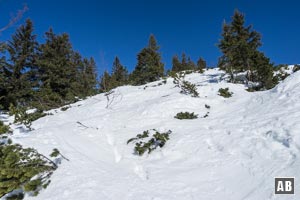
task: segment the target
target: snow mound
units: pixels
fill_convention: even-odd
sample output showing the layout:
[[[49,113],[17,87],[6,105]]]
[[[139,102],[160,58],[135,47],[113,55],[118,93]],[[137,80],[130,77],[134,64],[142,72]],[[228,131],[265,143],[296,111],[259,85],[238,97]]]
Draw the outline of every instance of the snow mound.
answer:
[[[296,188],[300,188],[300,133],[300,105],[299,96],[300,72],[293,74],[271,91],[248,93],[243,85],[227,83],[220,78],[225,73],[217,69],[211,69],[202,74],[195,73],[187,75],[186,79],[197,85],[200,98],[194,98],[180,93],[180,89],[175,87],[171,78],[167,79],[167,83],[160,85],[160,81],[141,86],[125,86],[115,89],[113,100],[108,107],[107,98],[101,94],[73,104],[67,111],[54,110],[52,115],[42,118],[33,123],[34,131],[25,133],[20,131],[14,135],[14,141],[36,148],[47,156],[54,147],[71,161],[63,161],[59,168],[53,175],[51,184],[36,197],[26,196],[26,199],[57,200],[94,200],[99,199],[126,200],[175,200],[209,199],[218,200],[229,199],[236,200],[279,199],[274,193],[274,177],[291,176],[296,178]],[[173,130],[169,140],[163,148],[141,157],[133,154],[133,144],[126,145],[127,140],[146,130],[154,128],[159,131]],[[177,112],[194,112],[200,116],[197,120],[179,120],[174,118]],[[226,99],[218,95],[218,89],[228,87],[233,94],[231,98]],[[300,199],[300,193],[297,189],[294,196],[280,196],[280,199]],[[209,110],[204,104],[210,105]],[[202,118],[207,113],[208,117]]]

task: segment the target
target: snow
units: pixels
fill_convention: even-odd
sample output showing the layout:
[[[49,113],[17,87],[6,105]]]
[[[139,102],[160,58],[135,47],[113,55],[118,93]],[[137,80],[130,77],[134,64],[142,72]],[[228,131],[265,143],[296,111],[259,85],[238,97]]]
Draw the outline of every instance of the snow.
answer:
[[[246,91],[244,85],[227,83],[220,78],[224,73],[216,69],[211,69],[202,74],[194,73],[186,76],[186,80],[196,84],[201,98],[193,98],[187,95],[180,94],[180,89],[173,86],[172,78],[168,78],[166,84],[157,86],[161,81],[149,83],[144,90],[144,86],[124,86],[117,88],[113,94],[114,98],[108,108],[106,96],[100,94],[74,104],[67,111],[53,110],[54,115],[44,117],[32,123],[34,130],[29,132],[15,126],[13,141],[28,147],[33,147],[48,156],[55,147],[71,161],[63,160],[51,178],[51,184],[36,197],[25,196],[27,200],[95,200],[99,199],[118,200],[196,200],[203,199],[219,200],[300,199],[300,136],[299,132],[300,128],[300,72],[294,73],[272,90],[252,93]],[[165,146],[141,157],[133,154],[134,144],[126,144],[127,140],[146,130],[154,129],[161,131],[173,130]],[[286,177],[295,177],[295,195],[274,195],[274,177]],[[194,112],[200,116],[197,120],[179,120],[174,118],[177,112]],[[226,99],[218,95],[218,89],[228,87],[233,94],[231,98]],[[201,118],[208,112],[208,118]],[[205,108],[205,104],[210,105],[210,109]]]

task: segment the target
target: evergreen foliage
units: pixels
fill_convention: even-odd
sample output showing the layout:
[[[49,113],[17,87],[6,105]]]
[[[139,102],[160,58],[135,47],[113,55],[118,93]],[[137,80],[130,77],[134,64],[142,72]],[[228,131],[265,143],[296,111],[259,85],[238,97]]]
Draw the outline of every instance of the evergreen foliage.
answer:
[[[229,90],[228,86],[227,88],[220,88],[218,92],[219,92],[219,95],[225,98],[227,98],[231,97],[233,93],[229,91]]]
[[[143,132],[143,134],[139,134],[134,138],[129,139],[127,142],[127,144],[128,144],[134,141],[136,142],[135,145],[134,151],[136,155],[142,156],[146,151],[149,154],[158,147],[162,148],[166,143],[169,139],[169,135],[173,132],[170,130],[164,133],[161,133],[154,129],[153,128],[153,132],[151,129],[151,133],[149,130]],[[145,139],[148,138],[150,137],[149,141]]]
[[[9,91],[9,87],[10,88],[8,83],[9,83],[10,74],[8,69],[7,64],[5,53],[7,48],[7,45],[4,43],[0,42],[0,109],[2,109],[6,107],[8,107],[8,103],[9,101],[7,97]]]
[[[27,105],[29,101],[33,98],[34,92],[33,88],[37,87],[38,82],[37,77],[37,65],[36,65],[38,49],[38,44],[36,40],[36,35],[33,34],[33,25],[31,21],[27,19],[26,23],[18,28],[15,34],[12,35],[12,39],[8,43],[7,47],[7,51],[9,55],[9,59],[7,63],[5,63],[5,74],[7,83],[6,84],[7,90],[6,94],[3,98],[3,105],[6,109],[10,103],[16,104]]]
[[[57,167],[51,160],[44,156],[38,153],[35,149],[31,148],[24,148],[18,144],[14,144],[0,143],[0,198],[9,193],[13,191],[18,189],[22,189],[22,194],[25,192],[30,192],[36,196],[45,184],[49,184],[49,178],[53,172]],[[18,194],[14,197],[9,197],[12,199],[18,197]],[[23,195],[19,195],[19,197],[25,196]]]
[[[271,89],[274,85],[272,81],[273,75],[273,64],[271,64],[269,59],[265,57],[264,53],[259,52],[257,48],[261,46],[261,37],[259,33],[253,30],[251,25],[246,27],[244,26],[245,20],[243,14],[236,10],[232,18],[232,22],[229,24],[224,23],[223,26],[222,38],[219,43],[218,46],[223,54],[219,60],[218,66],[225,71],[230,74],[232,82],[235,82],[235,77],[237,73],[242,72],[247,72],[247,81],[256,82],[260,83],[260,88],[265,89]]]
[[[178,55],[174,55],[176,56],[173,56],[172,61],[172,70],[173,72],[177,72],[182,71],[181,63],[179,59]]]
[[[179,120],[186,119],[194,119],[198,118],[198,116],[196,113],[195,115],[193,111],[192,113],[186,112],[180,112],[179,114],[178,112],[174,118],[181,119]]]
[[[3,134],[10,133],[11,131],[9,126],[4,124],[1,120],[0,122],[0,135]]]
[[[285,71],[287,69],[288,65],[283,65],[281,64],[277,66],[274,69],[274,70],[276,73],[274,77],[273,78],[273,82],[275,83],[279,83],[277,82],[282,81],[290,75]]]
[[[179,72],[181,73],[174,73],[172,74],[173,82],[176,86],[177,87],[178,87],[182,90],[180,91],[182,94],[191,95],[193,97],[199,97],[199,93],[197,91],[196,85],[191,83],[188,81],[184,80],[185,74],[184,72]]]
[[[115,57],[115,59],[113,63],[112,71],[112,75],[111,76],[114,86],[114,88],[120,86],[127,84],[129,75],[128,76],[128,71],[121,63],[118,57]]]
[[[70,42],[67,34],[56,35],[51,28],[45,35],[45,43],[39,44],[36,40],[36,36],[33,32],[34,30],[32,20],[27,20],[25,24],[19,27],[13,35],[10,41],[6,44],[0,42],[0,106],[7,111],[10,105],[28,107],[34,107],[43,110],[59,107],[63,105],[77,101],[78,98],[83,98],[90,95],[96,94],[97,90],[97,78],[95,61],[91,57],[90,59],[82,58],[80,54],[74,51]]]
[[[13,104],[12,103],[9,109],[10,109],[10,115],[14,115],[14,123],[18,123],[23,124],[29,129],[31,130],[31,128],[32,122],[42,117],[47,116],[45,115],[47,114],[40,110],[36,110],[35,112],[29,113],[28,113],[26,108],[21,106],[17,107],[13,106]]]
[[[77,73],[75,65],[73,65],[72,60],[73,53],[71,44],[69,40],[68,34],[56,35],[51,28],[45,35],[46,39],[46,43],[41,45],[41,54],[38,62],[40,67],[41,75],[41,80],[42,84],[40,87],[40,98],[42,102],[50,107],[67,104],[73,102],[76,95],[76,92],[72,90],[73,88],[73,84],[77,82],[76,75]],[[76,60],[81,59],[79,58],[73,58]],[[75,57],[79,54],[74,54]],[[55,99],[55,102],[50,101]],[[54,96],[54,98],[50,97]]]
[[[198,69],[200,73],[203,73],[204,72],[204,68],[205,70],[207,66],[206,64],[206,61],[201,57],[200,57],[197,62],[197,71]]]
[[[112,72],[110,75],[109,72],[106,70],[105,70],[100,79],[100,83],[99,84],[100,88],[100,92],[107,92],[119,86],[120,86],[124,85],[128,83],[129,77],[127,68],[122,65],[118,57],[115,57],[112,68]]]
[[[75,77],[76,79],[72,84],[71,88],[73,92],[74,95],[80,98],[84,98],[88,96],[94,95],[98,92],[96,87],[97,83],[97,79],[96,64],[93,58],[92,57],[88,59],[86,58],[82,58],[80,54],[78,52],[74,52],[71,58],[72,60],[72,65],[77,69]]]
[[[142,49],[138,55],[137,58],[138,62],[134,70],[130,76],[130,82],[135,85],[140,85],[159,80],[159,78],[163,77],[164,73],[164,65],[161,61],[161,56],[159,52],[158,53],[159,47],[154,36],[155,35],[150,35],[149,42],[148,46]]]
[[[293,72],[296,72],[300,70],[300,65],[294,65],[293,70]]]
[[[187,57],[185,53],[182,53],[181,59],[181,63],[178,56],[177,55],[173,56],[172,61],[172,70],[173,72],[177,72],[189,70],[193,70],[197,69],[197,65],[192,61],[190,57]]]
[[[113,85],[111,79],[112,79],[109,73],[107,73],[109,72],[105,70],[100,79],[100,83],[99,84],[100,88],[100,92],[107,92],[111,90],[112,88],[113,90]]]

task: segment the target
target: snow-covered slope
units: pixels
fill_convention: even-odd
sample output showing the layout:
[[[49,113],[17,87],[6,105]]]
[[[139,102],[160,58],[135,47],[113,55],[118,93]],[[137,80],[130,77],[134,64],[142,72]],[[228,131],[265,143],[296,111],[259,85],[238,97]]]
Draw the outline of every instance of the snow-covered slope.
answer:
[[[58,148],[70,161],[63,161],[51,178],[51,184],[36,197],[26,197],[26,199],[57,200],[171,200],[177,199],[232,200],[300,199],[300,100],[300,72],[294,73],[276,87],[270,91],[250,93],[246,91],[243,85],[232,84],[220,81],[221,71],[212,68],[203,74],[188,74],[186,79],[196,84],[201,98],[194,98],[179,93],[180,89],[175,87],[170,77],[165,85],[156,86],[159,82],[150,83],[145,87],[122,86],[116,89],[113,102],[106,108],[107,100],[103,93],[72,105],[66,112],[59,111],[53,115],[42,118],[33,123],[34,132],[27,132],[17,129],[13,137],[14,141],[37,149],[48,156],[53,148]],[[169,140],[163,148],[141,157],[133,154],[133,144],[126,145],[127,140],[146,130],[154,128],[161,131],[173,130]],[[291,176],[296,178],[296,195],[274,196],[274,178],[278,176]],[[196,112],[200,118],[192,120],[178,120],[173,117],[180,111]],[[218,95],[218,90],[228,86],[233,93],[233,97],[226,99]],[[205,115],[209,110],[209,116],[205,118],[200,117]],[[210,109],[205,108],[205,104],[210,105]]]

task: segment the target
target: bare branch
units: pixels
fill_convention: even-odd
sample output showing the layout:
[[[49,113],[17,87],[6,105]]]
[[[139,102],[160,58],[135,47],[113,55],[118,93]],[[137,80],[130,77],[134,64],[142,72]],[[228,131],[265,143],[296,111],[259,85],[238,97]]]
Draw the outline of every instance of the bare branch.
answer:
[[[12,26],[22,18],[24,13],[29,10],[28,5],[27,7],[26,3],[20,11],[19,9],[16,15],[17,16],[12,16],[12,17],[7,25],[0,29],[0,33],[1,33],[6,30]]]

